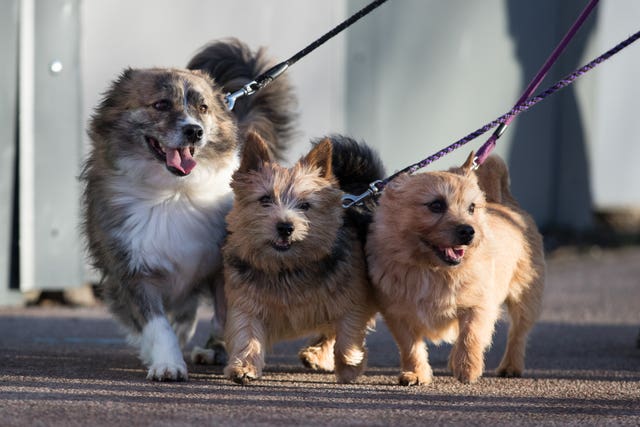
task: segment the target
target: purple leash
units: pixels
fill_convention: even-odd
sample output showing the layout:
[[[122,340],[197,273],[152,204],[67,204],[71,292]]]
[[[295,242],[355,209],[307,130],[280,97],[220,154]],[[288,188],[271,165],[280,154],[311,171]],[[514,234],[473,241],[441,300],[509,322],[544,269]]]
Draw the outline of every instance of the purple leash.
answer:
[[[508,112],[432,155],[395,173],[387,178],[369,184],[369,188],[366,192],[356,196],[355,195],[345,194],[342,199],[343,209],[362,203],[364,199],[379,194],[387,184],[398,176],[405,173],[411,174],[461,147],[499,125],[495,133],[497,137],[492,141],[493,135],[484,145],[489,146],[484,149],[484,160],[494,146],[496,141],[505,129],[507,124],[511,122],[516,115],[526,111],[550,95],[571,84],[579,77],[591,70],[640,38],[640,30],[628,38],[582,67],[576,70],[542,92],[519,103]]]

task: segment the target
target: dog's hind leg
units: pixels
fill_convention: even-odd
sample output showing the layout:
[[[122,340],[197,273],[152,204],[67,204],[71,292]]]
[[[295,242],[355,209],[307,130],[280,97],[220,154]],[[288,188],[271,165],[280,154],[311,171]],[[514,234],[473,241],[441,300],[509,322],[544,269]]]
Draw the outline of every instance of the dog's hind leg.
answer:
[[[315,337],[309,345],[301,350],[298,354],[299,357],[302,362],[307,368],[315,370],[332,371],[334,370],[334,354],[335,332],[327,332]]]
[[[542,289],[542,284],[536,282],[521,293],[517,299],[511,297],[507,298],[506,303],[510,317],[510,324],[505,352],[496,372],[497,376],[508,377],[520,377],[523,373],[525,362],[525,358],[526,342],[528,334],[537,319],[540,310]]]
[[[212,289],[214,313],[211,322],[211,328],[208,340],[203,348],[195,346],[191,353],[191,359],[193,363],[215,365],[226,365],[227,361],[227,354],[224,339],[224,327],[226,316],[226,299],[224,293],[224,286],[222,278],[214,279]]]
[[[354,309],[347,313],[336,326],[336,341],[334,347],[334,358],[335,372],[338,382],[343,383],[352,383],[363,371],[366,365],[367,353],[365,346],[365,336],[375,314],[367,309],[362,308]]]

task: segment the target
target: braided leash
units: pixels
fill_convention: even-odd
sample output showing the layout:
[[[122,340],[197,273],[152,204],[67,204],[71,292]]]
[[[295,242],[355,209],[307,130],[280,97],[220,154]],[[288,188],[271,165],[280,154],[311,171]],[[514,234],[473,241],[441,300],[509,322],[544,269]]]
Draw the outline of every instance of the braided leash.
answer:
[[[250,96],[270,83],[278,77],[299,60],[313,51],[326,42],[387,1],[388,0],[376,0],[363,8],[322,36],[297,53],[287,60],[277,64],[237,91],[226,95],[225,99],[229,110],[233,109],[238,98],[246,96]]]
[[[401,174],[406,173],[411,174],[461,147],[495,127],[500,125],[497,131],[504,132],[505,122],[511,118],[529,109],[550,95],[571,84],[578,78],[583,75],[636,41],[640,38],[640,30],[611,49],[565,77],[544,91],[517,105],[508,112],[432,155],[391,175],[383,180],[376,181],[370,184],[366,192],[356,196],[348,194],[342,197],[342,207],[347,208],[362,203],[366,198],[378,195],[388,183]]]

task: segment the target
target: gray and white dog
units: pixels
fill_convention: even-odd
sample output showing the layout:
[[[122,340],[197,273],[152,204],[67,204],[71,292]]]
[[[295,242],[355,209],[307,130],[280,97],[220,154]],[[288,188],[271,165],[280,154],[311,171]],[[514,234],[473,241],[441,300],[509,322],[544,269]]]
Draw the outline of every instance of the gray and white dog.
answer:
[[[187,69],[128,69],[111,85],[91,119],[89,131],[92,145],[81,176],[84,184],[83,205],[83,229],[94,265],[101,273],[104,298],[113,315],[127,330],[130,342],[139,348],[141,359],[148,369],[148,378],[155,380],[187,380],[187,368],[180,348],[190,340],[195,330],[197,309],[201,295],[211,295],[214,301],[213,335],[221,340],[213,345],[224,354],[221,338],[226,311],[222,279],[220,247],[225,237],[225,217],[232,206],[231,177],[238,165],[238,153],[246,132],[254,130],[264,138],[275,157],[282,157],[291,137],[295,104],[291,88],[285,78],[280,78],[251,97],[238,100],[233,112],[228,111],[223,95],[239,89],[271,66],[262,48],[255,53],[235,38],[206,45],[190,62]]]

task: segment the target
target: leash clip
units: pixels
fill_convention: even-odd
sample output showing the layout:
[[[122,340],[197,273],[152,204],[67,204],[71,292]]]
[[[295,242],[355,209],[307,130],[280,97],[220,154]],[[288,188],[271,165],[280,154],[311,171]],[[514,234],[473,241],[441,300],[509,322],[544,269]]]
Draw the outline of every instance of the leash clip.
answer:
[[[290,64],[283,62],[271,68],[258,77],[254,80],[245,85],[237,91],[232,93],[227,93],[225,99],[228,110],[233,110],[236,102],[239,98],[252,95],[270,83],[286,71]]]
[[[479,169],[480,165],[478,162],[479,158],[476,156],[475,156],[472,163],[471,168],[471,170],[475,171]]]
[[[240,89],[232,93],[226,93],[225,99],[227,106],[228,110],[233,110],[234,107],[237,100],[238,99],[245,96],[249,96],[256,92],[256,86],[259,84],[255,81],[251,81],[251,82],[245,85]]]
[[[342,198],[342,207],[346,209],[353,206],[357,206],[362,205],[365,199],[374,195],[378,194],[380,190],[378,189],[377,185],[383,181],[377,180],[369,184],[369,188],[362,194],[358,195],[345,194]]]

